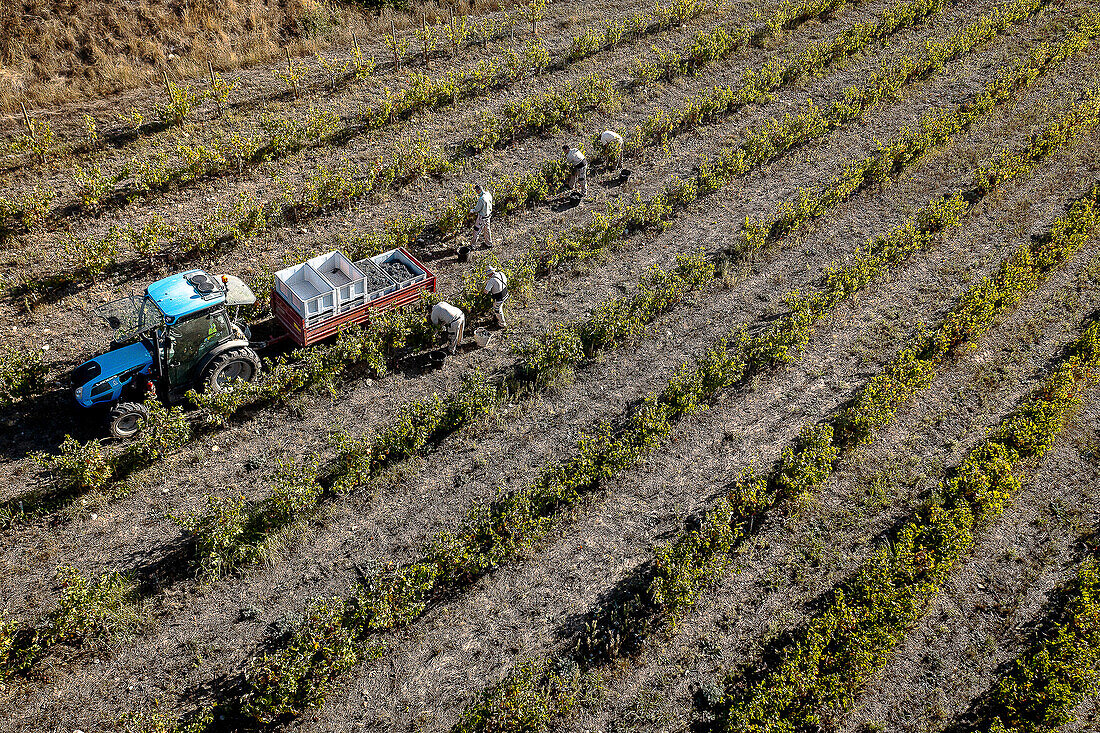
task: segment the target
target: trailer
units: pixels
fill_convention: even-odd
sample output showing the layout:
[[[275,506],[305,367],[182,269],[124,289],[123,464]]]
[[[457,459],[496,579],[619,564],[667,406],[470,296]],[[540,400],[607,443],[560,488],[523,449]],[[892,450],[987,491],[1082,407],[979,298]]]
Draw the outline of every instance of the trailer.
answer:
[[[372,314],[414,303],[424,292],[436,292],[437,277],[404,248],[396,248],[362,260],[352,261],[336,250],[275,272],[275,285],[271,293],[273,314],[291,339],[299,346],[309,346],[335,335],[342,327],[368,322]]]
[[[136,434],[148,418],[145,398],[151,391],[167,404],[182,401],[189,390],[221,392],[257,378],[262,366],[256,350],[286,337],[305,348],[334,335],[343,327],[367,322],[374,313],[413,303],[425,292],[436,292],[436,276],[402,247],[354,263],[338,251],[330,252],[276,272],[271,304],[274,315],[286,334],[261,344],[252,342],[249,326],[239,319],[239,308],[256,302],[256,297],[243,281],[231,275],[211,276],[199,269],[174,274],[150,284],[143,294],[118,299],[95,309],[113,331],[110,350],[76,367],[70,378],[73,397],[81,407],[108,409],[108,430],[114,437],[125,438]]]

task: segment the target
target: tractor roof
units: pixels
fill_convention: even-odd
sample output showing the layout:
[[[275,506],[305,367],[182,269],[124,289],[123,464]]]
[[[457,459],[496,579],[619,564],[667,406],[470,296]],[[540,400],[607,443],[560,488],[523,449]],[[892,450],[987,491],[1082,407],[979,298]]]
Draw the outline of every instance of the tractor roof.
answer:
[[[146,292],[169,321],[175,321],[186,316],[225,302],[225,294],[221,284],[201,270],[196,269],[168,276],[149,285]]]

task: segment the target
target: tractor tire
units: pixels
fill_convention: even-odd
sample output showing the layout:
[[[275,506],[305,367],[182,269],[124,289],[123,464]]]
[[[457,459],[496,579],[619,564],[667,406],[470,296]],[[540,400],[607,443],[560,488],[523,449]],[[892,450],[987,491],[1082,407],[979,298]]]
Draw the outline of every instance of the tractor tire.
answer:
[[[140,432],[149,418],[148,408],[143,403],[123,402],[114,406],[109,413],[108,422],[108,429],[111,436],[120,439],[130,438]]]
[[[203,373],[201,384],[204,392],[219,393],[227,391],[232,388],[234,382],[241,381],[250,382],[259,374],[261,367],[260,359],[253,349],[244,346],[231,349],[215,357],[206,367]]]

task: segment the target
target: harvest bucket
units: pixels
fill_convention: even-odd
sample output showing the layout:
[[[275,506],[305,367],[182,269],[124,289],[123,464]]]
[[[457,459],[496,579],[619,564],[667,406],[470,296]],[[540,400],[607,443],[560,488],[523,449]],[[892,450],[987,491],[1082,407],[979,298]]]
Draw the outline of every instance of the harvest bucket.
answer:
[[[489,345],[493,338],[493,334],[484,327],[478,327],[474,333],[475,339],[479,347],[483,348]]]
[[[460,246],[457,251],[457,262],[468,262],[471,250],[470,246]]]

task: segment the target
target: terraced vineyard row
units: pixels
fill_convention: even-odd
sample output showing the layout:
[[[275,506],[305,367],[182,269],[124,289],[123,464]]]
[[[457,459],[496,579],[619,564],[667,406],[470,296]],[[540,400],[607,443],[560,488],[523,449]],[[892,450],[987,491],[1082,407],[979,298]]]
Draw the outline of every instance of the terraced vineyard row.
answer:
[[[1076,253],[1096,224],[1096,209],[1099,186],[1070,206],[1068,216],[1058,220],[1043,239],[1015,251],[994,276],[987,277],[960,297],[948,316],[934,327],[922,328],[920,338],[859,390],[848,406],[822,424],[806,424],[795,443],[785,449],[776,467],[764,474],[746,469],[734,482],[734,488],[674,541],[654,548],[652,562],[644,565],[642,574],[623,583],[634,592],[616,597],[614,605],[594,611],[576,645],[576,669],[585,671],[637,653],[640,646],[660,628],[673,625],[692,606],[703,586],[714,582],[728,567],[732,554],[776,505],[797,503],[828,478],[839,457],[870,440],[888,423],[899,406],[929,384],[937,369],[978,340],[1004,309],[1012,307],[1041,284],[1044,274]],[[508,681],[467,714],[469,729],[495,729],[499,715],[506,719],[519,705],[512,696],[532,707],[560,705],[575,695],[563,681],[527,678]],[[776,708],[761,712],[735,701],[736,710],[751,710],[746,720],[777,722],[782,719]],[[761,700],[773,699],[771,690],[761,694]],[[841,669],[867,668],[837,665]],[[867,648],[861,640],[854,648]]]
[[[820,722],[822,709],[829,706],[841,714],[851,706],[854,694],[879,667],[961,557],[973,544],[975,531],[995,518],[1020,487],[1013,471],[1022,461],[1043,455],[1061,433],[1063,417],[1094,378],[1100,326],[1093,321],[1067,357],[1057,362],[1052,374],[1019,410],[1010,415],[996,433],[971,451],[964,462],[943,483],[941,491],[891,537],[890,546],[877,552],[855,577],[833,593],[817,616],[791,639],[782,663],[753,679],[731,681],[728,697],[722,700],[719,727],[725,730],[768,730],[780,720],[796,725]]]

